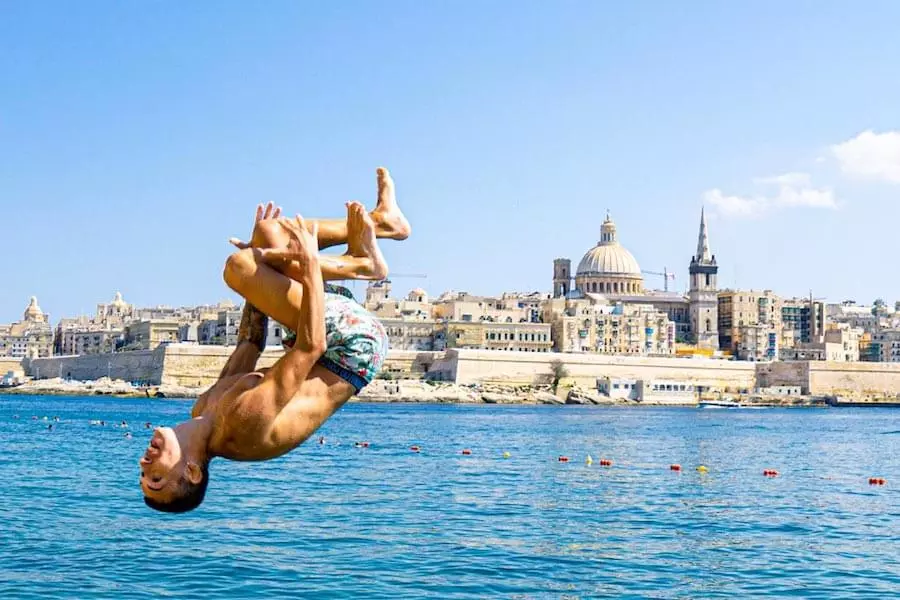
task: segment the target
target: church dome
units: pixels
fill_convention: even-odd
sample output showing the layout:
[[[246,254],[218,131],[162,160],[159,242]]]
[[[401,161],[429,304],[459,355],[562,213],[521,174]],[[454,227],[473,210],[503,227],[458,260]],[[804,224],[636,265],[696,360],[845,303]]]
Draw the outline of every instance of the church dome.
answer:
[[[616,235],[616,226],[608,215],[601,228],[601,239],[599,243],[585,254],[578,265],[576,276],[615,276],[642,277],[640,266],[632,254],[618,242]]]
[[[32,296],[29,304],[24,313],[24,319],[27,321],[43,321],[44,317],[44,314],[37,302],[37,297]]]

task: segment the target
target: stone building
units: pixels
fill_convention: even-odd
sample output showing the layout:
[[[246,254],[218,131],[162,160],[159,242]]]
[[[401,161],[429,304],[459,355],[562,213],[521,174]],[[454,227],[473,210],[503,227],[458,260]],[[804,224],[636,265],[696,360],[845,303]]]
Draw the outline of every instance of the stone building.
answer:
[[[883,330],[871,335],[871,353],[872,359],[876,362],[900,362],[900,330]]]
[[[179,342],[179,331],[180,323],[174,320],[148,319],[149,320],[134,321],[128,324],[125,329],[123,350],[153,350],[162,344]]]
[[[862,329],[852,327],[843,323],[835,323],[828,326],[823,335],[810,342],[798,342],[792,347],[783,347],[779,353],[779,359],[784,360],[813,360],[839,362],[856,362],[860,360],[861,341],[865,335]]]
[[[425,351],[434,351],[435,337],[439,329],[438,323],[433,320],[419,320],[396,318],[379,318],[389,338],[389,348],[396,350]]]
[[[457,349],[474,349],[528,352],[548,352],[552,350],[551,329],[550,324],[521,322],[461,321],[448,321],[438,323],[434,345],[434,350]]]
[[[655,356],[673,355],[675,348],[675,326],[666,313],[658,310],[650,304],[611,304],[609,300],[601,295],[590,293],[583,298],[556,298],[546,301],[543,306],[544,319],[551,324],[554,350],[560,352],[640,355]]]
[[[811,298],[793,298],[782,300],[782,307],[783,347],[789,347],[788,339],[792,339],[795,344],[821,343],[826,331],[827,314],[824,303]]]
[[[499,297],[474,296],[464,292],[455,293],[447,292],[436,299],[433,304],[433,313],[434,319],[439,321],[460,322],[522,323],[534,322],[534,312],[520,301],[520,294],[505,294]]]
[[[385,280],[370,283],[366,291],[365,308],[380,318],[410,320],[429,320],[433,318],[434,308],[426,291],[418,288],[411,290],[405,299],[396,299],[391,296],[392,289],[390,280]]]
[[[657,311],[665,314],[674,325],[676,342],[691,343],[714,350],[718,348],[718,304],[716,300],[718,267],[715,257],[711,252],[705,215],[702,210],[696,253],[691,257],[689,271],[691,276],[689,294],[645,289],[642,270],[634,257],[619,241],[616,225],[608,214],[601,226],[600,241],[584,255],[573,274],[570,259],[556,258],[553,263],[553,298],[583,298],[593,294],[601,295],[611,303],[650,305]],[[666,278],[666,287],[672,274],[665,271],[661,274]]]
[[[0,326],[0,357],[21,358],[40,358],[52,356],[53,348],[53,331],[49,323],[49,314],[44,313],[39,307],[36,297],[31,297],[30,302],[23,314],[23,319],[17,322]]]
[[[724,290],[718,294],[718,322],[719,348],[733,352],[737,356],[751,356],[755,359],[763,359],[776,360],[777,350],[781,345],[782,333],[782,299],[771,291]],[[774,334],[774,349],[771,349],[771,334]],[[743,340],[744,336],[749,336],[748,340]]]

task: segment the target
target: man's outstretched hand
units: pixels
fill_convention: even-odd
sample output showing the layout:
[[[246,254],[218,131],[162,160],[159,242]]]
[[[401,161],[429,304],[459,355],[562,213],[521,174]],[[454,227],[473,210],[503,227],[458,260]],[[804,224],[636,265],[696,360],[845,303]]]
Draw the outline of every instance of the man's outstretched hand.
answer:
[[[261,221],[269,219],[278,219],[281,214],[281,208],[270,202],[265,205],[265,206],[261,204],[257,206],[255,217],[254,226]],[[237,238],[233,237],[228,242],[240,249],[245,249],[251,247],[251,243],[242,241]],[[252,230],[251,232],[251,241],[252,239]]]
[[[286,248],[268,249],[262,249],[261,254],[264,261],[268,263],[277,263],[283,261],[297,261],[304,270],[318,269],[318,222],[312,221],[311,231],[307,230],[307,226],[302,217],[298,215],[295,219],[279,218],[279,224],[290,234],[290,240]]]

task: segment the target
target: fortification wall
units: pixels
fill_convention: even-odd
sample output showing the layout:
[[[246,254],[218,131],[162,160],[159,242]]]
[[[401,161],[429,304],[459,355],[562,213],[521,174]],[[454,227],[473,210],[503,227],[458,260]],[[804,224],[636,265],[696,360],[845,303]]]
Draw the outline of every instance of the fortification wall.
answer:
[[[810,361],[792,361],[788,362],[756,363],[758,387],[785,386],[800,386],[802,394],[809,394],[809,377]]]
[[[755,363],[693,358],[657,358],[587,354],[545,353],[524,353],[478,350],[450,350],[447,359],[456,365],[441,364],[448,372],[455,373],[456,382],[464,384],[485,381],[493,382],[532,383],[537,379],[544,378],[550,373],[552,360],[561,360],[568,373],[568,377],[580,385],[593,387],[597,378],[605,376],[619,378],[644,379],[664,379],[687,382],[712,388],[727,390],[753,389],[756,379],[756,368]]]
[[[568,379],[587,387],[593,387],[598,376],[646,380],[674,380],[726,391],[736,391],[776,385],[798,385],[804,393],[816,395],[856,395],[879,396],[900,394],[900,363],[845,363],[818,361],[760,363],[690,358],[656,358],[583,354],[531,353],[455,349],[441,352],[390,351],[386,360],[386,371],[400,375],[440,374],[442,379],[460,383],[495,382],[530,384],[549,377],[553,360],[560,360],[568,372]],[[78,380],[94,380],[106,377],[154,385],[167,384],[191,387],[205,387],[214,383],[232,351],[232,347],[171,344],[149,351],[139,351],[100,355],[66,356],[22,360],[21,364],[27,374],[36,378],[62,377]],[[280,348],[271,348],[264,352],[258,364],[261,368],[271,366],[283,353]],[[20,368],[19,361],[0,360],[0,374]]]
[[[891,396],[900,394],[900,363],[875,363],[861,362],[851,363],[814,361],[809,363],[809,393],[816,395],[824,395],[831,394],[838,395]]]
[[[2,357],[0,360],[0,377],[11,371],[23,371],[22,359],[14,358]]]
[[[148,350],[116,353],[112,354],[58,356],[46,358],[27,359],[23,362],[28,375],[37,379],[45,379],[58,377],[83,381],[94,380],[106,377],[132,382],[139,382],[158,385],[161,381],[166,350],[163,346],[152,351]]]
[[[165,349],[165,359],[161,377],[161,383],[189,387],[207,387],[211,385],[217,380],[220,373],[235,347],[212,346],[189,344],[170,344]],[[271,366],[284,352],[279,348],[273,347],[265,351],[256,365],[261,368]]]

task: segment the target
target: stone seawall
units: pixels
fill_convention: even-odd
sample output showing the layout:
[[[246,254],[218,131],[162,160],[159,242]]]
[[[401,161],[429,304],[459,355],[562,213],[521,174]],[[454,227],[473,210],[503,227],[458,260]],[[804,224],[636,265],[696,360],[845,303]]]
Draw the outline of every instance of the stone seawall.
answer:
[[[550,363],[555,360],[561,361],[568,373],[568,377],[581,386],[593,388],[598,377],[670,380],[726,390],[752,389],[756,382],[756,365],[749,362],[680,358],[658,358],[585,354],[545,353],[522,353],[498,351],[463,350],[448,350],[446,358],[436,367],[451,376],[454,381],[464,384],[479,381],[511,382],[529,384],[550,374]]]
[[[58,378],[84,381],[100,379],[106,377],[113,379],[157,385],[161,383],[167,348],[161,347],[154,350],[124,352],[111,354],[58,356],[48,358],[26,359],[23,363],[26,373],[31,377],[38,379]]]
[[[23,371],[22,363],[22,359],[2,357],[4,358],[0,358],[0,378],[11,371]]]
[[[894,396],[900,393],[900,363],[890,363],[805,361],[764,363],[758,365],[758,381],[760,386],[785,385],[799,385],[803,394],[818,395],[842,395],[870,397]]]
[[[530,385],[545,380],[551,374],[551,361],[560,360],[568,373],[567,381],[592,390],[598,377],[607,377],[646,380],[668,380],[699,385],[715,390],[733,392],[777,385],[798,385],[804,394],[821,395],[889,396],[900,394],[900,363],[844,363],[817,361],[761,363],[681,358],[658,358],[580,354],[534,353],[452,349],[444,352],[389,351],[384,371],[400,377],[419,376],[427,372],[433,377],[460,384],[491,383]],[[172,344],[152,350],[102,355],[70,356],[25,360],[22,365],[29,376],[42,379],[58,377],[80,380],[94,380],[106,377],[155,385],[206,387],[215,381],[234,348],[185,344]],[[282,354],[281,348],[266,349],[259,362],[260,367],[271,366]]]
[[[234,349],[230,347],[187,344],[170,344],[151,351],[138,351],[96,355],[63,356],[26,360],[24,367],[29,376],[39,379],[57,378],[89,381],[108,377],[112,379],[156,385],[164,385],[205,388],[215,382]],[[439,353],[430,352],[390,351],[384,369],[399,376],[414,374],[422,375],[429,369]],[[284,353],[280,348],[274,347],[265,350],[258,363],[258,367],[269,367]]]

